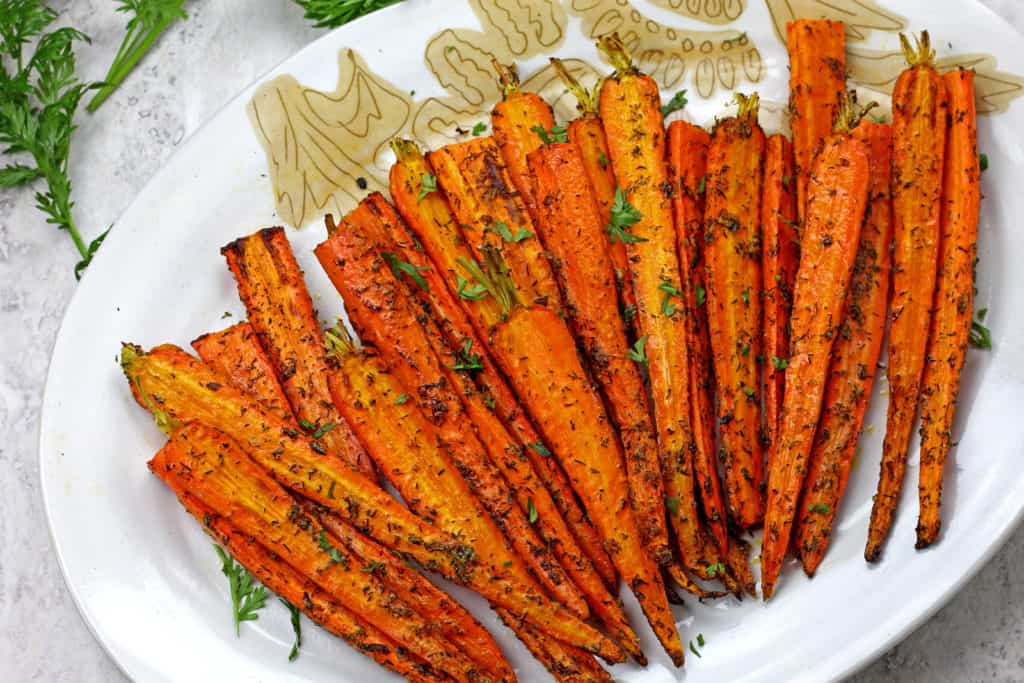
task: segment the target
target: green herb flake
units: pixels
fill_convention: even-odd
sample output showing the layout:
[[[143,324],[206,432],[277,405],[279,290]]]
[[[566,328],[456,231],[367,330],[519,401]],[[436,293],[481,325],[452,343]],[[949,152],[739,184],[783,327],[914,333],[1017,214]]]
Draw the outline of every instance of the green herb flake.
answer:
[[[775,370],[785,370],[788,366],[788,359],[783,359],[773,355],[771,358],[772,365]]]
[[[455,363],[451,369],[462,371],[478,371],[483,369],[482,355],[472,352],[472,346],[473,342],[471,339],[467,339],[460,350],[455,353]]]
[[[429,194],[437,191],[437,180],[435,175],[428,173],[421,174],[421,188],[416,201],[420,202]]]
[[[567,127],[555,125],[549,131],[538,125],[534,125],[530,130],[537,134],[545,145],[560,142],[562,143],[567,142]]]
[[[335,499],[334,489],[335,490],[336,481],[332,480],[329,486],[327,493],[327,497],[330,499]]]
[[[972,347],[979,349],[988,350],[992,350],[992,339],[990,329],[981,322],[987,313],[987,309],[983,309],[977,313],[977,319],[972,321],[969,336],[969,342]]]
[[[222,563],[221,571],[228,580],[236,636],[240,636],[240,624],[245,621],[251,621],[258,620],[257,611],[265,607],[267,594],[264,586],[255,582],[253,576],[243,566],[239,564],[218,545],[213,545]]]
[[[539,454],[544,457],[550,457],[552,454],[550,450],[542,443],[538,442],[537,442],[527,444],[533,450]]]
[[[987,154],[983,153],[979,153],[979,167],[981,172],[985,172],[989,167],[989,160]]]
[[[385,564],[380,561],[375,561],[365,566],[360,569],[361,572],[366,573],[374,574],[380,569],[384,568]]]
[[[324,530],[320,530],[318,538],[318,546],[327,553],[332,562],[336,564],[345,564],[345,559],[338,549],[331,545],[327,538]]]
[[[460,298],[471,301],[477,301],[482,299],[487,296],[488,292],[485,286],[479,283],[471,284],[467,279],[462,276],[457,274],[457,293]]]
[[[702,633],[698,633],[697,638],[697,642],[699,647],[701,647],[701,648],[705,646],[705,641],[704,637]]]
[[[742,291],[741,295],[742,301],[746,304],[750,304],[750,293],[751,291],[749,286]]]
[[[644,242],[648,239],[634,235],[627,230],[642,219],[642,214],[628,202],[621,187],[616,187],[613,204],[610,210],[610,220],[605,229],[609,236],[610,241],[613,245],[618,240],[622,244]]]
[[[479,136],[485,132],[487,128],[486,124],[482,122],[477,122],[473,127],[471,132],[475,136]]]
[[[328,423],[318,428],[312,435],[312,439],[318,439],[331,431],[337,427],[336,423]]]
[[[683,109],[688,102],[686,95],[687,91],[685,88],[676,92],[670,100],[661,109],[663,117],[667,117],[672,113]]]
[[[696,306],[701,306],[705,304],[706,300],[706,292],[705,288],[701,285],[697,285],[695,292],[695,302]]]
[[[304,419],[300,419],[298,422],[299,426],[304,430],[310,432],[314,431],[317,427],[314,423],[308,420]]]
[[[814,503],[808,507],[808,512],[825,515],[829,514],[832,511],[829,505],[822,503]]]
[[[755,392],[753,388],[748,386],[743,386],[742,389],[744,393],[748,398],[752,398],[753,397]]]
[[[410,400],[410,395],[406,393],[401,393],[395,398],[394,403],[396,405],[402,405],[406,403]]]
[[[279,598],[280,602],[290,611],[290,622],[292,626],[294,635],[294,642],[288,657],[288,662],[294,662],[298,657],[300,648],[302,643],[301,626],[301,614],[300,610],[284,599]]]
[[[697,195],[705,195],[706,191],[707,174],[701,175],[701,177],[697,186],[696,191]]]
[[[636,362],[637,363],[642,365],[648,362],[645,345],[646,345],[647,336],[645,335],[640,337],[627,352],[627,358]]]
[[[664,293],[660,309],[663,314],[669,317],[673,315],[677,309],[676,305],[670,299],[675,296],[681,296],[682,293],[680,289],[676,287],[668,280],[662,280],[657,289]]]
[[[532,232],[521,227],[517,229],[514,234],[507,224],[501,221],[497,221],[492,225],[485,228],[485,231],[494,233],[500,235],[506,242],[517,243],[534,236]]]
[[[428,284],[421,274],[422,271],[427,271],[430,269],[425,266],[417,266],[399,259],[397,255],[392,252],[385,251],[380,254],[389,265],[393,274],[397,279],[401,279],[403,274],[407,276],[424,291],[430,292]]]
[[[710,565],[706,568],[705,573],[706,578],[713,578],[725,575],[726,569],[724,563],[718,562]]]
[[[699,651],[698,651],[694,645],[693,640],[689,641],[689,648],[692,653],[699,658],[702,658],[702,656]]]
[[[527,512],[528,520],[530,524],[535,524],[538,519],[538,513],[535,507],[532,497],[528,497],[527,504]]]
[[[609,159],[604,152],[600,152],[598,156],[598,162],[600,166],[603,170],[607,170],[609,163]]]
[[[667,497],[665,502],[668,509],[669,509],[670,513],[674,515],[678,514],[679,507],[680,503],[680,498],[676,497]]]

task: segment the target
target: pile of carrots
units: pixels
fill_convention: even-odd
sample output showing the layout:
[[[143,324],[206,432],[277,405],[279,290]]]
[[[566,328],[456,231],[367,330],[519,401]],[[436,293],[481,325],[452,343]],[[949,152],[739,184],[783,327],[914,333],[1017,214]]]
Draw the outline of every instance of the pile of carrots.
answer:
[[[339,220],[326,216],[327,236],[314,253],[344,301],[350,325],[322,329],[284,229],[272,227],[238,239],[222,249],[249,319],[192,342],[198,358],[175,346],[123,346],[121,363],[134,396],[170,438],[148,464],[210,535],[265,586],[378,663],[414,681],[514,681],[515,675],[490,632],[418,572],[428,570],[479,593],[558,681],[611,681],[598,662],[647,661],[618,596],[620,579],[635,596],[663,649],[678,667],[685,655],[671,608],[679,589],[703,598],[757,593],[744,532],[763,527],[761,594],[771,597],[790,546],[813,576],[826,551],[871,392],[888,321],[890,401],[880,481],[865,556],[877,559],[894,516],[918,404],[922,406],[919,548],[937,540],[942,473],[972,315],[973,271],[980,194],[972,72],[937,73],[926,32],[913,47],[904,39],[909,65],[895,85],[892,124],[872,122],[846,89],[844,27],[840,22],[799,20],[788,25],[793,139],[760,130],[757,94],[736,97],[736,110],[707,130],[679,119],[666,126],[658,86],[634,66],[622,40],[611,34],[598,42],[615,71],[590,92],[554,61],[579,105],[580,117],[560,127],[544,99],[520,89],[515,67],[496,65],[504,95],[492,112],[493,136],[478,136],[425,154],[410,140],[394,140],[389,199],[375,192]]]

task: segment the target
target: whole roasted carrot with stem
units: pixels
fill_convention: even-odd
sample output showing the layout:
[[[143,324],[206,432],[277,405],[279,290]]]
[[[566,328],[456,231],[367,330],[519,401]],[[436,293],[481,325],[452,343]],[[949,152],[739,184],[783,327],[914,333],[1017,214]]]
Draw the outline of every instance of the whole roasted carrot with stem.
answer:
[[[762,343],[761,326],[762,299],[761,246],[761,195],[765,138],[757,121],[760,98],[755,94],[748,97],[737,94],[738,114],[718,121],[713,131],[709,147],[706,189],[704,257],[705,261],[709,331],[716,384],[727,500],[730,515],[739,527],[750,528],[762,522],[764,510],[759,364]]]
[[[599,536],[580,505],[557,458],[550,457],[551,445],[544,442],[493,360],[483,340],[487,330],[475,328],[467,311],[493,307],[492,315],[501,315],[494,300],[486,297],[464,278],[458,259],[473,259],[445,197],[437,193],[423,194],[423,178],[431,175],[432,167],[413,142],[396,140],[391,143],[398,159],[390,171],[390,189],[403,223],[384,222],[384,227],[404,259],[415,267],[428,286],[426,290],[419,288],[412,290],[422,299],[451,348],[462,349],[468,344],[480,357],[480,367],[474,374],[474,380],[484,394],[484,400],[493,404],[495,412],[518,439],[528,459],[543,482],[578,543],[608,586],[616,585],[615,568],[603,547]]]
[[[314,520],[303,514],[289,494],[235,442],[221,432],[192,422],[175,430],[170,437],[177,447],[165,453],[166,465],[186,489],[204,504],[236,526],[245,534],[258,539],[262,545],[394,641],[430,663],[432,667],[468,683],[486,675],[471,659],[455,650],[441,635],[436,624],[414,617],[415,612],[371,573],[364,572],[352,554],[346,551],[338,540]]]
[[[500,251],[511,268],[524,299],[560,310],[561,303],[556,281],[523,199],[515,187],[496,141],[491,137],[478,137],[467,141],[448,145],[429,153],[428,157],[436,175],[436,184],[448,199],[452,211],[465,234],[465,240],[479,259],[479,247],[484,244],[492,245]]]
[[[497,604],[510,609],[548,635],[593,652],[622,658],[619,648],[531,586],[516,581],[507,567],[491,565],[481,560],[472,547],[413,514],[372,481],[339,458],[317,449],[287,421],[266,411],[258,401],[229,385],[221,375],[174,345],[161,345],[147,352],[129,343],[122,348],[121,365],[137,401],[154,415],[157,425],[168,431],[185,422],[197,421],[223,432],[237,442],[284,487],[332,510],[380,543],[455,582],[470,588]]]
[[[681,298],[687,317],[685,344],[690,351],[689,378],[691,423],[694,439],[694,462],[697,484],[706,520],[720,551],[726,555],[729,545],[726,513],[715,453],[715,420],[713,397],[712,363],[708,331],[703,251],[702,247],[704,239],[703,220],[705,202],[707,159],[710,136],[704,129],[684,121],[674,121],[668,128],[668,168],[673,190],[672,203],[676,234],[676,245],[681,271]]]
[[[445,360],[426,329],[422,316],[383,257],[390,254],[391,263],[401,263],[382,228],[380,213],[390,208],[378,194],[378,202],[366,199],[336,227],[314,252],[346,303],[346,312],[361,339],[376,348],[400,383],[413,393],[406,398],[419,405],[437,429],[457,466],[469,474],[468,481],[515,549],[550,593],[580,616],[588,616],[587,604],[576,586],[568,578],[528,517],[531,509],[536,523],[558,514],[551,499],[532,476],[529,462],[507,462],[505,449],[520,450],[494,415],[485,408],[475,411],[485,422],[471,421],[466,407],[482,399],[457,391],[467,385],[456,369],[475,370],[482,362],[472,348],[453,350]],[[514,478],[518,486],[512,488],[506,476]],[[425,279],[414,285],[427,285]]]
[[[805,572],[810,576],[814,575],[827,550],[836,513],[848,479],[869,400],[884,336],[890,283],[892,231],[891,177],[892,134],[890,125],[862,120],[852,132],[868,146],[870,175],[867,216],[862,229],[843,318],[833,346],[821,418],[810,457],[807,476],[798,512],[795,545]]]
[[[920,506],[916,547],[920,549],[931,545],[938,538],[941,521],[939,509],[944,465],[951,444],[953,421],[960,380],[972,323],[974,280],[980,200],[980,168],[977,150],[977,134],[973,71],[960,68],[942,76],[949,95],[950,126],[947,137],[944,161],[943,192],[940,220],[939,266],[934,307],[922,380],[922,416],[919,496]]]
[[[611,210],[614,205],[617,186],[608,152],[607,139],[597,110],[599,85],[590,91],[580,84],[559,59],[551,58],[551,62],[569,91],[577,100],[578,117],[569,123],[567,130],[567,141],[576,146],[580,153],[584,168],[589,179],[598,205],[601,224],[607,230],[611,223]],[[629,263],[624,242],[617,237],[613,239],[609,233],[608,238],[609,254],[614,265],[620,305],[631,341],[635,340],[633,321],[635,317],[636,299],[632,289]]]
[[[672,562],[665,514],[665,497],[649,403],[640,367],[629,355],[630,347],[617,304],[614,269],[604,242],[598,207],[578,149],[570,143],[552,143],[530,153],[528,163],[537,193],[539,217],[537,225],[553,258],[572,327],[601,390],[625,452],[630,494],[644,546],[660,566]]]
[[[689,352],[684,343],[687,327],[670,194],[671,187],[666,166],[665,138],[659,90],[654,80],[638,71],[617,33],[602,37],[598,45],[614,66],[616,72],[602,83],[598,106],[607,137],[611,161],[625,203],[629,205],[626,246],[631,265],[633,288],[636,296],[638,330],[645,339],[645,346],[655,420],[669,517],[685,567],[704,578],[709,568],[721,563],[715,544],[706,544],[697,508],[689,386]]]
[[[934,304],[940,245],[943,178],[949,110],[947,86],[934,67],[935,56],[927,32],[923,32],[914,46],[901,34],[901,42],[909,67],[898,76],[893,95],[893,164],[892,195],[894,230],[893,281],[888,350],[889,402],[879,481],[873,504],[864,558],[870,562],[877,561],[892,524],[896,505],[902,488],[910,437],[918,406],[928,338]]]
[[[231,523],[198,500],[184,488],[168,463],[180,461],[180,453],[168,457],[166,451],[177,448],[173,443],[168,443],[149,462],[150,470],[176,494],[183,507],[193,516],[211,538],[226,549],[229,554],[267,588],[300,610],[312,621],[385,667],[412,681],[427,683],[452,680],[448,675],[434,670],[428,662],[402,647],[374,626],[362,620],[322,589]]]
[[[248,322],[241,322],[217,332],[205,334],[194,340],[191,345],[202,360],[229,380],[236,388],[256,396],[269,412],[278,412],[286,421],[295,419],[288,400],[277,377],[271,360],[260,344],[257,333]]]
[[[240,297],[247,310],[249,321],[271,359],[292,409],[306,430],[317,434],[321,446],[347,462],[355,464],[369,477],[375,477],[373,466],[363,448],[331,402],[325,379],[327,362],[324,355],[321,333],[307,288],[283,228],[266,229],[234,241],[221,250],[237,283]]]
[[[843,316],[866,210],[870,177],[868,145],[850,133],[860,115],[852,95],[842,108],[835,129],[814,161],[808,193],[807,211],[801,238],[801,258],[796,280],[791,325],[792,344],[785,377],[786,388],[777,437],[770,460],[767,504],[761,557],[763,598],[767,601],[772,596],[788,547],[824,394],[832,348]]]
[[[378,357],[368,355],[356,348],[340,325],[328,331],[328,339],[340,367],[329,379],[335,401],[363,440],[384,474],[414,511],[450,533],[466,538],[485,562],[502,567],[522,585],[536,585],[530,577],[523,561],[512,550],[495,520],[472,493],[469,481],[476,475],[462,465],[454,466],[450,447],[424,413],[411,401],[403,400],[405,388]],[[613,662],[622,661],[624,657],[620,646],[578,621],[581,630],[570,644],[584,645],[579,636],[591,636],[586,649]],[[533,594],[541,596],[539,585]]]
[[[494,138],[501,152],[511,178],[533,221],[537,221],[537,201],[532,179],[527,166],[527,157],[529,153],[541,146],[548,140],[556,140],[565,137],[565,127],[556,127],[551,107],[536,93],[525,92],[521,89],[518,71],[514,64],[503,64],[492,58],[492,64],[498,76],[502,89],[502,100],[495,105],[491,113],[491,123]]]
[[[422,258],[416,264],[416,250],[400,249],[389,237],[400,230],[401,218],[380,194],[372,194],[344,219],[327,241],[316,248],[317,257],[345,300],[347,312],[360,337],[375,347],[405,387],[417,387],[416,400],[430,408],[443,437],[475,444],[488,452],[532,526],[520,530],[507,528],[506,535],[523,537],[512,541],[521,554],[530,553],[526,563],[537,571],[551,572],[552,593],[557,597],[569,590],[570,599],[583,599],[630,655],[643,661],[639,643],[621,608],[571,534],[549,493],[537,477],[524,451],[536,449],[518,444],[473,386],[470,376],[482,370],[483,358],[472,346],[450,349],[432,320],[414,307],[415,297],[431,289],[427,279],[404,277],[408,290],[392,274],[381,268],[376,255],[392,248],[414,260],[408,263],[422,276],[430,268]],[[561,573],[551,571],[562,566],[572,582],[567,585]],[[457,425],[476,426],[475,432],[461,433]],[[544,542],[535,548],[533,528]],[[486,505],[493,516],[494,506]]]
[[[777,134],[769,137],[766,141],[761,213],[762,238],[763,320],[764,390],[763,394],[765,434],[769,447],[775,440],[783,397],[785,368],[789,354],[789,320],[792,304],[793,287],[799,260],[799,237],[796,227],[796,189],[792,144],[782,135]]]
[[[678,667],[683,663],[683,652],[655,561],[644,551],[629,497],[628,481],[621,447],[600,398],[586,376],[567,325],[553,310],[537,305],[523,305],[497,250],[486,248],[486,263],[461,262],[467,274],[500,303],[501,315],[490,321],[489,345],[499,365],[560,460],[574,488],[594,522],[617,569],[638,600],[660,643]]]
[[[789,107],[796,175],[797,215],[803,223],[813,159],[829,135],[846,92],[845,29],[843,22],[823,19],[801,19],[787,23],[786,30],[790,69],[790,96]]]

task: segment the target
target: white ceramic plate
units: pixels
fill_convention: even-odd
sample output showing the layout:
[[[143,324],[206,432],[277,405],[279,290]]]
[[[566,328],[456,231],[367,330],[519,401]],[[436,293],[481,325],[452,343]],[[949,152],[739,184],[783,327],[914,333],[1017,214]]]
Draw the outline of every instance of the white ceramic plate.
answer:
[[[54,349],[43,406],[40,446],[43,493],[58,556],[74,599],[101,643],[129,676],[138,681],[263,680],[383,680],[387,673],[307,622],[299,661],[287,663],[292,634],[285,611],[275,601],[236,638],[231,627],[226,585],[211,543],[143,464],[164,439],[131,398],[115,359],[122,339],[148,346],[167,341],[185,346],[198,334],[224,326],[223,312],[243,313],[217,248],[234,237],[276,222],[264,156],[245,117],[251,88],[232,101],[185,145],[124,213],[72,301]],[[884,425],[884,383],[879,381],[859,456],[827,559],[812,582],[790,564],[776,598],[768,606],[754,601],[689,605],[678,614],[683,642],[704,635],[703,658],[688,656],[685,676],[688,681],[821,680],[841,677],[869,661],[928,617],[977,571],[1007,537],[1024,510],[1024,424],[1021,407],[1024,397],[1024,268],[1013,264],[1024,252],[1024,200],[1018,184],[1024,176],[1024,105],[1015,101],[1007,112],[981,120],[981,149],[989,155],[980,236],[979,307],[988,306],[995,349],[969,353],[955,437],[960,442],[946,479],[943,540],[931,551],[914,552],[916,448],[907,475],[907,490],[882,564],[868,567],[861,558]],[[339,47],[354,47],[393,83],[431,87],[419,51],[394,47],[420,45],[442,27],[479,25],[468,6],[449,0],[412,0],[325,36],[269,74],[288,73],[317,88],[333,88]],[[911,29],[930,28],[942,53],[948,36],[960,52],[993,52],[1002,70],[1024,74],[1024,40],[975,2],[895,1],[888,3],[909,19]],[[767,75],[758,87],[766,99],[786,100],[786,57],[771,29],[765,5],[754,0],[736,25],[761,46]],[[653,663],[646,669],[620,664],[613,673],[621,682],[682,680],[684,672],[671,669],[628,596],[626,601]],[[309,252],[322,233],[314,228],[290,235],[325,318],[341,309],[337,298]],[[544,680],[543,672],[480,602],[453,588],[495,632],[524,680]],[[597,58],[577,28],[569,31],[559,54]],[[705,122],[722,109],[727,92],[690,108],[693,119]],[[663,21],[696,25],[645,4],[641,6]],[[895,37],[887,35],[883,48],[895,48]]]

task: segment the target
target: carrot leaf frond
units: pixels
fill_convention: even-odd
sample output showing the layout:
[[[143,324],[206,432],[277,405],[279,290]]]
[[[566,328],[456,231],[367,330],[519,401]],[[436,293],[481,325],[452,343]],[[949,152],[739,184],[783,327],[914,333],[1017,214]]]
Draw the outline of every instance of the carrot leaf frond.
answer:
[[[481,249],[484,257],[484,263],[480,264],[474,260],[462,257],[458,259],[458,263],[470,277],[474,279],[484,292],[493,296],[506,316],[519,302],[519,298],[507,266],[497,249],[490,245],[483,245]],[[479,294],[479,289],[475,293]]]
[[[605,57],[619,75],[627,73],[635,72],[632,58],[622,39],[616,31],[599,37],[597,44],[598,49]]]
[[[929,34],[927,30],[923,30],[919,36],[914,36],[914,43],[912,46],[909,39],[905,34],[900,33],[900,37],[901,47],[905,58],[909,66],[913,67],[919,65],[934,68],[936,56],[936,51],[931,47]]]
[[[593,89],[589,90],[583,86],[560,59],[552,57],[550,62],[569,91],[577,99],[577,109],[584,114],[597,112],[597,93],[600,88],[600,79]]]
[[[502,88],[503,98],[506,98],[520,90],[520,80],[517,68],[515,64],[503,64],[496,58],[492,58],[492,64],[498,76],[499,82]]]

